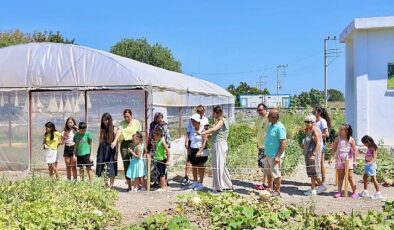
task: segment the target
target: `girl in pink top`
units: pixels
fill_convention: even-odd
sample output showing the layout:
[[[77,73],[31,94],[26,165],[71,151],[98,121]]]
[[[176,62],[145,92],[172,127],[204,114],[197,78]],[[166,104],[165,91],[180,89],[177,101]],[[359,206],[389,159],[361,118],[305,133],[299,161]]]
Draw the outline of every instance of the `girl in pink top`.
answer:
[[[343,196],[342,191],[342,187],[345,175],[345,164],[346,160],[349,160],[349,170],[348,177],[352,190],[353,194],[352,194],[351,198],[355,199],[359,198],[359,197],[356,191],[356,185],[355,180],[353,174],[353,167],[356,163],[357,155],[357,148],[354,139],[351,137],[352,133],[352,127],[348,124],[342,124],[339,129],[338,136],[335,140],[333,146],[331,153],[331,158],[328,164],[331,164],[335,153],[336,155],[336,168],[338,175],[338,192],[333,196],[336,198]]]
[[[368,177],[371,177],[371,181],[374,184],[376,191],[375,195],[371,196],[372,199],[383,199],[382,193],[381,193],[379,185],[376,178],[377,174],[377,151],[378,147],[374,141],[370,136],[366,135],[361,139],[361,140],[364,145],[364,146],[368,148],[366,153],[365,154],[364,176],[363,177],[364,191],[358,195],[362,197],[369,197],[369,194],[367,189],[368,185]]]

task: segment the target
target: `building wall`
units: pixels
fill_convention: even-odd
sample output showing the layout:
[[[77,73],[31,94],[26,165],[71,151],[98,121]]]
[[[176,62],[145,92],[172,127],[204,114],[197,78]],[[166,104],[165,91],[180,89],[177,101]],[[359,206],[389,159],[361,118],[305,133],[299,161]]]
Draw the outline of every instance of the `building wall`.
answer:
[[[357,30],[353,36],[352,42],[347,42],[346,69],[347,78],[346,93],[347,121],[355,126],[355,136],[360,144],[363,135],[367,134],[373,137],[377,141],[383,139],[385,144],[394,145],[394,137],[393,133],[394,123],[394,93],[387,90],[387,64],[394,61],[394,28],[389,29]],[[352,78],[356,78],[353,91],[351,86]],[[353,67],[354,73],[352,77],[352,59],[354,60]],[[349,111],[353,107],[354,115]],[[349,95],[353,92],[354,99]]]

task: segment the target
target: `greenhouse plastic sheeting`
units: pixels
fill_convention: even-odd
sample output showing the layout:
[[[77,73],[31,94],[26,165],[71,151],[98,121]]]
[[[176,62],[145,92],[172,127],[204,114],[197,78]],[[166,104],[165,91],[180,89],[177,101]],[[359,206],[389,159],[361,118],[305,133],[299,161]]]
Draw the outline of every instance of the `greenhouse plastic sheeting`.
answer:
[[[0,49],[0,87],[11,88],[42,88],[65,87],[79,87],[96,88],[116,86],[132,86],[151,87],[153,91],[159,92],[172,91],[185,95],[186,94],[204,95],[214,98],[206,101],[209,102],[219,100],[217,97],[224,97],[233,104],[235,99],[231,94],[222,88],[210,82],[206,81],[180,73],[170,71],[139,62],[131,59],[118,56],[108,52],[70,44],[48,43],[29,43],[20,45],[6,47]],[[162,97],[153,97],[153,104],[157,103],[163,105]],[[185,103],[188,101],[182,100],[177,100]],[[194,104],[193,100],[189,102]]]

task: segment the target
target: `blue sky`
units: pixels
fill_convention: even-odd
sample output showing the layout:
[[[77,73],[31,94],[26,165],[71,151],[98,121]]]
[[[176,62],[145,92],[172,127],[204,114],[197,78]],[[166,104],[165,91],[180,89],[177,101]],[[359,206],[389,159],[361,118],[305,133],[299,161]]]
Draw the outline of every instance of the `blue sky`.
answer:
[[[32,32],[38,30],[59,31],[69,38],[75,38],[77,44],[108,51],[112,45],[124,38],[135,38],[146,37],[150,43],[159,43],[169,48],[177,59],[181,61],[184,73],[214,82],[225,88],[230,84],[238,85],[241,80],[255,86],[260,76],[265,76],[266,86],[272,93],[276,92],[276,65],[288,64],[287,75],[281,79],[282,83],[281,93],[295,94],[312,88],[323,89],[323,39],[329,35],[339,37],[340,32],[355,18],[394,15],[394,0],[367,0],[326,1],[318,0],[234,1],[187,1],[183,0],[165,1],[48,1],[15,1],[2,2],[0,10],[0,31],[7,31],[17,28],[25,32]],[[343,52],[329,67],[329,87],[344,90],[344,46],[338,42],[329,42],[330,48],[338,48]]]

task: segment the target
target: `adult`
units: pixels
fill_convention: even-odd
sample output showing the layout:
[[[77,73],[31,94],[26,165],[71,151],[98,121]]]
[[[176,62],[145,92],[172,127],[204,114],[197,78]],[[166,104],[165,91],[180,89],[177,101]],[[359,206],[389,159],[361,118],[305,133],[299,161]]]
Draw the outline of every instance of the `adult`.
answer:
[[[75,145],[74,140],[73,142],[74,134],[78,131],[78,127],[76,121],[73,117],[68,117],[66,120],[63,132],[61,134],[61,143],[64,144],[64,152],[63,156],[65,161],[66,167],[66,171],[67,179],[70,180],[72,175],[74,181],[78,180],[77,179],[77,172],[76,163],[73,158],[73,153]]]
[[[306,170],[307,174],[311,179],[311,189],[305,192],[304,194],[309,196],[312,195],[316,195],[326,190],[327,188],[322,182],[319,177],[321,172],[321,165],[320,167],[321,162],[320,157],[321,159],[321,148],[322,140],[321,142],[322,135],[320,129],[316,125],[316,119],[314,115],[309,115],[304,118],[305,124],[306,136],[303,142],[303,151],[305,159]],[[320,186],[315,190],[316,184]]]
[[[322,142],[321,149],[322,147],[321,155],[322,153],[321,160],[321,170],[322,180],[321,178],[323,185],[325,182],[325,178],[326,172],[324,164],[325,155],[326,147],[326,141],[329,136],[329,130],[331,127],[331,120],[326,110],[326,109],[323,108],[319,106],[315,106],[313,111],[312,114],[315,115],[316,119],[316,125],[320,130],[322,134]]]
[[[199,191],[203,189],[203,182],[205,171],[205,163],[207,162],[208,158],[207,139],[207,135],[200,135],[198,134],[204,130],[204,128],[201,124],[201,116],[196,113],[191,118],[194,129],[198,132],[194,132],[192,137],[190,140],[190,161],[192,166],[192,170],[194,182],[189,188],[194,190]]]
[[[190,119],[186,130],[187,134],[185,138],[185,147],[187,151],[187,156],[185,168],[185,175],[181,182],[182,185],[184,186],[188,185],[192,183],[189,178],[188,176],[190,171],[191,166],[190,157],[191,152],[190,151],[190,141],[193,137],[194,131],[195,133],[194,127],[192,123],[192,120]],[[195,110],[197,111],[195,111],[199,116],[200,114],[200,126],[206,128],[204,129],[208,129],[209,122],[208,117],[204,116],[205,112],[205,107],[202,105],[198,105]]]
[[[213,193],[217,193],[227,189],[233,189],[233,185],[230,178],[230,174],[226,166],[226,159],[228,152],[228,146],[227,141],[229,130],[229,125],[227,119],[224,118],[222,108],[219,106],[215,106],[213,109],[214,127],[211,128],[200,133],[201,135],[205,135],[212,134],[212,166],[213,188]]]
[[[264,172],[264,157],[265,159],[264,145],[266,134],[267,128],[269,124],[268,119],[268,112],[267,107],[264,103],[260,103],[257,107],[258,118],[256,119],[255,124],[257,139],[258,161],[258,166],[262,168],[263,174]],[[259,190],[263,190],[267,188],[269,186],[265,185],[265,184],[267,180],[267,175],[265,174],[264,173],[263,178],[262,185],[256,185],[256,189]]]
[[[112,116],[108,113],[104,113],[101,118],[100,132],[99,137],[99,146],[97,150],[97,159],[96,174],[99,178],[105,170],[109,179],[109,188],[113,187],[115,177],[117,176],[117,155],[116,146],[110,145],[114,142],[117,132],[117,128],[113,126],[113,121]]]
[[[154,144],[153,136],[153,132],[156,128],[162,131],[164,140],[167,145],[168,148],[172,147],[171,146],[171,140],[170,131],[168,127],[168,125],[164,120],[163,114],[160,112],[156,112],[154,116],[154,118],[150,125],[149,129],[149,133],[148,144],[147,149],[148,153],[154,152],[153,146]],[[156,162],[152,162],[151,169],[151,183],[153,183],[153,186],[159,186],[160,182],[160,178]]]
[[[160,112],[156,112],[154,116],[154,120],[150,123],[149,132],[149,141],[147,149],[149,153],[152,149],[153,133],[154,128],[155,129],[159,129],[162,130],[164,139],[168,147],[170,148],[171,142],[170,129],[169,131],[168,125],[164,120],[163,114]]]
[[[131,145],[132,141],[132,136],[137,132],[143,130],[139,121],[132,118],[132,111],[129,109],[125,109],[123,113],[124,119],[124,120],[120,122],[117,134],[115,140],[112,142],[111,147],[113,148],[118,144],[116,143],[120,143],[120,151],[123,163],[124,169],[124,173],[128,187],[127,191],[131,191],[131,179],[126,176],[126,173],[130,163],[131,157],[128,151],[128,149]]]
[[[270,123],[267,129],[265,144],[265,151],[266,157],[264,162],[265,172],[268,178],[268,189],[272,194],[274,196],[280,196],[281,176],[281,170],[280,172],[282,158],[285,156],[286,140],[286,130],[283,124],[279,120],[279,114],[278,110],[274,109],[269,111],[268,118]],[[273,191],[273,178],[275,181],[275,191]]]

